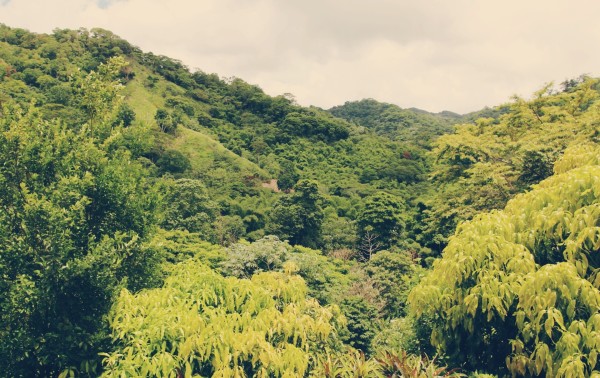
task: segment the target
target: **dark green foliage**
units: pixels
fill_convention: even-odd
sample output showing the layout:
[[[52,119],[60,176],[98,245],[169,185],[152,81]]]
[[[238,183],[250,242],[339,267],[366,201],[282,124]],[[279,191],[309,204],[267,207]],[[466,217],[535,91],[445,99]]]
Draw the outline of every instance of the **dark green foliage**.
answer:
[[[172,97],[165,100],[165,105],[170,108],[178,109],[188,116],[193,117],[195,113],[194,107],[188,99],[180,97]]]
[[[26,68],[17,78],[21,80],[27,84],[27,85],[34,86],[38,86],[38,78],[43,75],[43,73],[40,69],[34,68]]]
[[[354,296],[343,299],[340,304],[340,308],[347,319],[347,334],[342,334],[344,341],[368,355],[371,353],[371,341],[377,330],[377,309],[363,298],[358,296]]]
[[[124,127],[132,126],[131,125],[135,119],[135,113],[131,107],[125,103],[123,103],[118,107],[115,123],[115,125],[121,125]]]
[[[377,352],[384,351],[404,351],[411,354],[418,355],[435,355],[435,348],[424,349],[423,346],[429,346],[429,338],[431,331],[428,329],[423,343],[419,338],[417,334],[417,329],[422,326],[422,323],[418,323],[411,317],[405,317],[403,318],[396,318],[383,321],[378,332],[373,337],[371,346],[372,350]]]
[[[151,53],[147,53],[140,56],[140,61],[145,65],[152,68],[157,73],[161,75],[168,80],[186,89],[192,88],[194,85],[194,81],[190,76],[188,68],[179,61],[165,56],[157,56]]]
[[[409,184],[418,182],[424,179],[425,165],[419,155],[419,151],[415,149],[411,151],[405,147],[403,152],[380,157],[378,160],[372,162],[370,161],[365,164],[365,168],[361,173],[359,177],[361,183],[370,183],[376,180],[386,180]]]
[[[83,133],[69,130],[60,122],[44,122],[34,110],[23,116],[18,109],[4,107],[0,129],[0,160],[5,162],[0,170],[0,285],[5,295],[0,300],[0,360],[7,376],[56,376],[61,370],[71,366],[81,369],[80,363],[89,363],[88,369],[94,369],[100,347],[105,348],[103,315],[107,312],[117,291],[126,285],[135,291],[152,283],[152,276],[158,272],[157,259],[141,243],[155,221],[156,195],[147,189],[143,168],[129,159],[128,153],[107,154]]]
[[[159,80],[158,77],[152,75],[148,75],[144,82],[144,85],[151,89],[155,88],[156,84]]]
[[[162,132],[169,133],[173,133],[176,131],[177,127],[181,121],[180,116],[173,112],[170,112],[165,109],[157,109],[156,113],[154,118],[158,126]]]
[[[321,114],[314,112],[291,112],[286,115],[280,126],[284,131],[293,135],[305,137],[314,137],[329,142],[347,138],[349,135],[349,129],[348,125],[341,121],[331,117],[327,117]]]
[[[156,162],[156,165],[160,168],[162,172],[166,172],[170,173],[179,174],[183,173],[191,168],[191,164],[188,158],[184,154],[177,150],[168,150],[161,153],[160,156]]]
[[[218,216],[216,220],[212,223],[211,241],[220,245],[228,246],[236,242],[243,236],[247,235],[247,229],[243,219],[237,215],[224,215],[222,216]]]
[[[576,90],[577,86],[578,86],[591,78],[587,75],[580,75],[579,77],[567,79],[561,83],[560,82],[560,86],[563,92],[570,92]]]
[[[519,177],[519,182],[527,186],[539,182],[553,174],[553,162],[548,155],[541,151],[526,151],[523,158],[523,164],[521,168],[521,173]]]
[[[334,208],[329,207],[325,209],[325,216],[322,228],[322,249],[327,252],[330,252],[341,249],[352,249],[356,247],[357,238],[356,225],[352,220],[346,217],[338,216]]]
[[[162,225],[165,229],[174,230],[185,230],[198,233],[206,240],[211,240],[211,233],[212,225],[215,221],[219,213],[219,209],[218,204],[209,199],[205,186],[199,180],[185,179],[177,179],[169,186],[168,192],[164,200],[166,209]]]
[[[442,113],[434,114],[416,109],[403,109],[391,104],[381,103],[372,99],[366,99],[356,102],[347,102],[343,105],[334,107],[329,110],[333,115],[365,127],[380,135],[392,138],[396,140],[409,141],[415,144],[425,146],[440,135],[450,132],[454,123],[458,122],[461,116],[451,113]]]
[[[69,105],[72,95],[72,91],[70,87],[66,84],[60,84],[52,86],[45,91],[46,98],[49,103],[54,103],[64,105]]]
[[[358,218],[359,236],[363,245],[362,251],[363,255],[366,259],[370,259],[373,253],[380,249],[386,249],[390,247],[399,236],[405,225],[403,214],[405,210],[405,206],[400,199],[394,196],[383,192],[380,192],[368,198],[365,202],[364,208]]]
[[[301,180],[296,184],[294,193],[283,196],[276,202],[270,215],[271,221],[271,231],[283,239],[289,240],[291,244],[299,244],[305,246],[314,248],[320,244],[323,218],[323,211],[320,204],[323,199],[319,192],[317,183],[306,180]]]
[[[287,192],[295,186],[300,177],[298,172],[294,163],[288,160],[284,160],[284,161],[280,163],[281,171],[280,175],[278,176],[277,185],[280,190]]]
[[[404,317],[406,313],[407,298],[410,291],[418,282],[418,275],[424,270],[413,260],[412,256],[405,252],[397,252],[382,251],[375,254],[367,263],[365,269],[373,281],[374,285],[379,291],[381,298],[385,303],[383,311],[383,315],[388,318],[395,318]]]

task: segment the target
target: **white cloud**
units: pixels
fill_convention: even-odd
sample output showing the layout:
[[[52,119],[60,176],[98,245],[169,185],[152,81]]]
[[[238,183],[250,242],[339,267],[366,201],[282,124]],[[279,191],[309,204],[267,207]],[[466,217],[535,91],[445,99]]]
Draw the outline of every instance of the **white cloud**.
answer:
[[[407,107],[413,106],[434,111],[449,110],[464,112],[505,102],[513,94],[528,95],[548,81],[560,81],[583,73],[596,74],[600,65],[600,31],[594,18],[600,11],[600,3],[593,0],[510,0],[499,2],[468,0],[431,0],[418,2],[405,0],[132,0],[0,0],[0,22],[40,32],[49,32],[55,28],[103,27],[112,31],[145,50],[179,59],[189,66],[225,76],[237,76],[260,86],[270,94],[293,93],[300,103],[329,107],[346,101],[369,97]]]

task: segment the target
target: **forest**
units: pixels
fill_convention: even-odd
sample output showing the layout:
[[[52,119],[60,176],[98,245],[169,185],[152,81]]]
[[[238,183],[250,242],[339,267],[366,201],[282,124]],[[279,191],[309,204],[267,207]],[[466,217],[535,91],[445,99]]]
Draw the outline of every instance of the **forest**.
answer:
[[[497,106],[469,114],[437,113],[364,99],[326,109],[300,106],[290,93],[274,97],[239,78],[189,69],[180,61],[144,51],[105,29],[57,29],[46,35],[0,24],[0,366],[0,377],[481,377],[600,377],[600,79],[583,75],[557,84],[545,84],[529,98],[514,97]]]

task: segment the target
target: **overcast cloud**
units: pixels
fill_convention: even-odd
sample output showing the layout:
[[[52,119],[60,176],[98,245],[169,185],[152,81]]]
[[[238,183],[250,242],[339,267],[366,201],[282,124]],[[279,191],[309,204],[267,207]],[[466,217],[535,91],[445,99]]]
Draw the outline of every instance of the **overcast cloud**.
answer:
[[[416,107],[432,111],[450,110],[462,113],[506,102],[513,93],[526,97],[549,81],[559,82],[585,73],[597,76],[600,66],[600,27],[596,18],[600,15],[600,2],[593,0],[421,0],[73,0],[0,0],[0,22],[12,27],[21,27],[37,32],[50,32],[55,28],[101,27],[110,30],[144,50],[178,59],[190,67],[225,76],[236,76],[259,86],[272,95],[293,93],[300,104],[327,108],[352,100],[372,98],[406,107]]]

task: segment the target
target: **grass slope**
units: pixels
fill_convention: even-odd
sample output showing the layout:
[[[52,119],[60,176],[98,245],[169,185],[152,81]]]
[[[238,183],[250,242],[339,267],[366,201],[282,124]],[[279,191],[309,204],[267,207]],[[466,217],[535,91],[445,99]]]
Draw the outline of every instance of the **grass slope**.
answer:
[[[208,134],[180,126],[175,136],[162,133],[158,130],[154,117],[157,109],[165,107],[165,100],[161,93],[185,93],[184,89],[155,75],[158,79],[151,90],[143,84],[151,74],[146,68],[135,62],[131,62],[132,69],[135,73],[135,77],[127,83],[124,90],[125,100],[135,112],[137,121],[150,125],[156,132],[156,136],[163,148],[176,150],[182,153],[189,159],[194,173],[202,173],[215,166],[216,161],[225,162],[227,167],[243,176],[257,176],[263,179],[269,179],[269,174],[254,163],[232,152]]]
[[[245,176],[259,176],[266,179],[269,175],[255,164],[237,155],[226,148],[219,142],[200,132],[181,127],[174,138],[169,138],[166,142],[166,147],[179,151],[188,157],[192,166],[192,170],[196,172],[201,172],[214,165],[216,160],[222,160]]]

